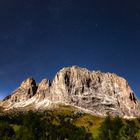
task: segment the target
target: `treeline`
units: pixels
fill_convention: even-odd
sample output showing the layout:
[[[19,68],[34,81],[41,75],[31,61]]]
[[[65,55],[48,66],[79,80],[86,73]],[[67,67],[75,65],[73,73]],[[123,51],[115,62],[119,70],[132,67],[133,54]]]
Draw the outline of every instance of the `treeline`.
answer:
[[[27,113],[23,113],[7,115],[1,115],[0,118],[0,140],[140,140],[139,134],[140,132],[140,121],[139,119],[131,120],[124,120],[118,117],[112,118],[110,116],[106,117],[102,123],[101,123],[99,129],[98,127],[99,132],[97,138],[93,137],[92,133],[87,130],[84,126],[85,125],[81,126],[78,127],[74,122],[76,119],[82,117],[82,114],[79,113],[66,115],[62,114],[55,114],[52,112],[44,112],[40,113],[29,112]],[[93,123],[89,125],[97,125]]]
[[[54,116],[54,114],[50,113],[39,113],[27,112],[29,113],[14,115],[11,116],[7,115],[1,116],[0,121],[0,140],[92,140],[92,134],[88,133],[85,129],[84,127],[78,127],[73,124],[70,116],[66,115],[67,116],[63,115]],[[16,129],[14,131],[13,125]]]
[[[122,119],[118,117],[112,118],[109,116],[108,116],[101,125],[101,127],[99,129],[99,135],[97,139],[98,140],[140,140],[140,121],[139,119],[131,120],[122,120]]]

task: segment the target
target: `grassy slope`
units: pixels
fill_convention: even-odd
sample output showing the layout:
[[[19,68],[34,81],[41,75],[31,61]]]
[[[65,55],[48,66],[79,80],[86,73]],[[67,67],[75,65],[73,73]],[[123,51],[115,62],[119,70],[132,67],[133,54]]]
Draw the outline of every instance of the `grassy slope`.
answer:
[[[64,119],[67,120],[67,119],[71,120],[71,122],[75,125],[80,127],[83,126],[86,128],[87,132],[91,133],[95,139],[97,137],[99,133],[99,129],[101,125],[104,120],[104,118],[99,117],[91,115],[91,114],[84,113],[82,112],[78,112],[80,111],[76,108],[69,106],[60,105],[55,108],[55,109],[47,111],[45,112],[49,112],[51,116],[51,120],[53,124],[58,125],[60,124],[60,120],[58,116],[64,116]],[[20,129],[20,125],[15,124],[11,124],[12,127],[14,128],[15,132],[19,130]],[[42,120],[43,119],[44,119],[48,120],[48,116],[43,116]],[[139,129],[140,127],[140,123],[138,122],[135,123],[138,125]],[[139,131],[138,135],[140,136],[140,128]],[[125,122],[124,118],[123,121],[124,122]]]
[[[73,124],[79,127],[84,126],[86,128],[87,132],[91,133],[93,136],[94,137],[98,136],[98,129],[101,125],[101,124],[104,119],[102,118],[90,115],[91,114],[83,113],[79,112],[77,109],[70,106],[66,106],[60,105],[59,107],[55,108],[56,109],[50,111],[51,116],[55,119],[51,119],[52,123],[56,125],[59,125],[60,123],[60,119],[59,121],[58,116],[64,116],[65,120],[70,119]],[[11,125],[15,131],[16,133],[20,128],[21,126],[16,124],[11,124]],[[48,116],[45,116],[41,119],[45,119],[48,120]],[[49,112],[48,110],[47,112]]]
[[[104,119],[102,118],[98,118],[100,117],[93,116],[89,114],[85,114],[80,118],[78,118],[75,122],[76,126],[84,126],[88,132],[89,131],[91,134],[92,132],[93,137],[97,137],[99,132],[99,127],[100,127],[102,122],[103,122]]]
[[[75,125],[80,127],[83,126],[86,128],[87,132],[88,132],[92,134],[94,138],[98,136],[99,130],[99,128],[104,120],[104,118],[99,117],[91,115],[92,114],[83,113],[79,113],[79,111],[77,109],[70,106],[64,106],[62,105],[60,106],[54,110],[54,115],[56,115],[56,116],[61,114],[62,115],[70,116],[70,117],[72,120],[73,124],[75,124]],[[77,114],[79,115],[76,115]]]
[[[97,116],[94,116],[90,114],[86,113],[79,113],[79,110],[76,108],[70,106],[66,106],[60,105],[58,108],[54,109],[53,113],[54,113],[55,116],[59,115],[63,115],[67,117],[68,116],[72,119],[72,123],[75,124],[75,125],[80,127],[83,126],[86,128],[87,132],[91,133],[95,139],[97,137],[99,133],[99,129],[101,125],[105,118]],[[140,121],[138,122],[137,120],[133,120],[137,125],[138,129],[139,127],[139,131],[138,135],[140,136]],[[125,123],[127,121],[124,119],[121,120]],[[75,114],[79,114],[80,115],[75,115]],[[57,122],[57,123],[59,122],[55,121],[53,122]]]

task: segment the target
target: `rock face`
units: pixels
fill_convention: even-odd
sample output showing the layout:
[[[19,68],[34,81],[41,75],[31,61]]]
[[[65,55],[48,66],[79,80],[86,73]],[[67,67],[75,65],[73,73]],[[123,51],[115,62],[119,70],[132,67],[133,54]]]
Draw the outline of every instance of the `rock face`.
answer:
[[[28,102],[28,105],[34,103],[34,108],[37,108],[38,104],[40,108],[44,108],[44,104],[51,105],[47,102],[51,102],[51,104],[56,104],[61,103],[79,107],[91,112],[95,114],[104,116],[108,114],[113,115],[117,115],[123,117],[135,117],[140,116],[140,106],[139,102],[134,93],[128,84],[126,80],[120,77],[115,74],[107,73],[103,73],[99,71],[94,71],[92,72],[84,68],[80,68],[76,66],[64,68],[57,73],[51,85],[51,83],[46,78],[37,87],[35,82],[31,77],[22,83],[20,87],[3,101],[1,106],[3,106],[7,109],[8,107],[12,107],[13,104],[19,103],[24,101]],[[26,103],[23,105],[26,106]]]
[[[24,102],[28,100],[33,97],[36,93],[37,89],[36,83],[34,79],[30,77],[30,78],[27,79],[22,82],[20,87],[15,90],[12,94],[4,98],[3,106],[6,108],[8,108],[12,106],[17,103]]]
[[[35,97],[39,100],[43,100],[45,98],[49,98],[50,94],[49,95],[50,91],[50,86],[51,84],[49,80],[48,79],[44,79],[39,83],[38,87]]]
[[[23,81],[20,87],[12,93],[11,98],[11,102],[13,103],[25,101],[29,99],[35,95],[36,93],[37,88],[35,80],[32,78],[28,78],[27,80]]]
[[[78,67],[73,67],[71,68],[65,68],[60,71],[56,76],[53,82],[52,87],[52,92],[53,96],[52,101],[60,101],[66,103],[84,108],[92,111],[97,114],[104,114],[104,115],[108,113],[112,115],[127,116],[135,116],[139,115],[140,112],[138,99],[136,98],[134,93],[129,86],[126,80],[120,77],[115,74],[96,72],[90,72],[90,71],[86,69],[82,69]]]

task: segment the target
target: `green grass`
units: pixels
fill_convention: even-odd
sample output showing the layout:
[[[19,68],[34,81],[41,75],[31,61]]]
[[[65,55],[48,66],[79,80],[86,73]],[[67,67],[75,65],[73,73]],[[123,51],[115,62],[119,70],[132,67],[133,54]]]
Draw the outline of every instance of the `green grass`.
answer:
[[[68,119],[68,118],[72,120],[72,123],[78,127],[82,127],[82,126],[86,128],[87,132],[91,133],[95,139],[97,137],[99,133],[99,129],[101,125],[104,120],[105,119],[97,116],[93,116],[93,115],[81,112],[78,111],[78,109],[70,106],[59,105],[58,107],[53,110],[53,116],[63,115],[67,117],[64,119]],[[59,124],[59,122],[55,120],[53,121],[55,124]]]
[[[61,123],[61,119],[63,119],[63,121],[67,121],[70,120],[72,124],[73,124],[78,127],[85,127],[86,131],[92,134],[92,136],[96,139],[98,137],[99,133],[99,128],[101,127],[102,123],[102,122],[106,119],[101,117],[90,115],[92,114],[85,113],[81,111],[75,107],[70,106],[66,105],[59,105],[53,109],[49,110],[46,110],[44,113],[43,111],[40,119],[45,120],[46,120],[46,122],[50,121],[52,124],[56,125],[60,125]],[[20,128],[21,127],[20,125],[12,124],[11,125],[16,133]],[[139,131],[137,135],[140,137],[140,120],[134,120],[137,125],[137,126],[139,129]],[[123,118],[122,120],[125,125],[126,121],[125,118],[124,120]],[[43,114],[46,112],[47,115]],[[15,112],[12,114],[15,115]]]
[[[11,124],[11,125],[15,132],[16,132],[20,129],[21,125],[13,124]]]
[[[87,129],[86,130],[92,134],[95,139],[98,135],[99,133],[99,128],[101,125],[104,119],[105,118],[96,117],[98,116],[93,116],[89,114],[84,114],[83,116],[79,118],[75,121],[75,125],[80,127],[83,126]]]

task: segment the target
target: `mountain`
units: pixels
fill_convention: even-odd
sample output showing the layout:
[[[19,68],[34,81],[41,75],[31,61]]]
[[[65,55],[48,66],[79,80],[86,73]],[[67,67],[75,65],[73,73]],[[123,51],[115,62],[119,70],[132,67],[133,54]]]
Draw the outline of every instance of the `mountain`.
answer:
[[[131,118],[140,116],[140,104],[138,99],[133,91],[128,84],[128,83],[124,78],[120,77],[113,73],[105,73],[98,71],[90,71],[84,68],[82,68],[75,66],[64,68],[57,73],[52,83],[47,79],[42,80],[37,86],[35,80],[31,77],[21,83],[20,87],[15,90],[12,94],[4,98],[0,105],[2,107],[6,110],[17,108],[28,108],[45,110],[56,106],[57,105],[61,104],[74,106],[82,110],[98,115],[105,116],[108,114],[115,116],[117,115],[124,118]]]

